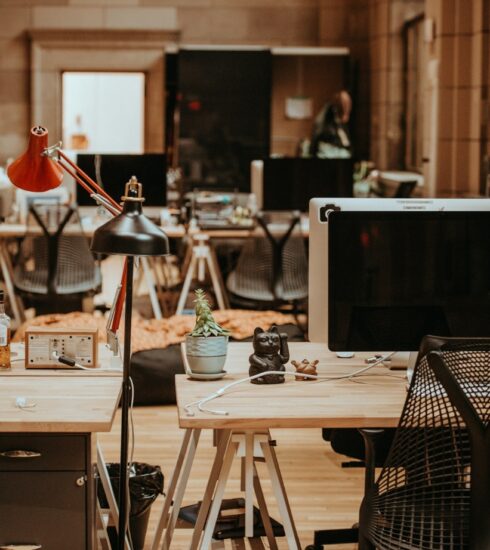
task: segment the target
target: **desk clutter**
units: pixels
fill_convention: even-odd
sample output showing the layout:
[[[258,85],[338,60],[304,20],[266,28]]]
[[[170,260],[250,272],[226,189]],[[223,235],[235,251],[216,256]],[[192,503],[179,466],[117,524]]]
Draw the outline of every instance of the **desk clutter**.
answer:
[[[272,326],[270,330],[266,331],[259,327],[255,329],[252,343],[254,352],[249,359],[250,364],[249,375],[253,384],[276,384],[283,383],[285,379],[283,375],[279,374],[270,374],[266,376],[256,376],[260,374],[265,374],[271,371],[286,371],[284,366],[289,360],[289,350],[287,340],[287,334],[279,332],[276,326]]]
[[[133,352],[154,349],[163,349],[174,344],[179,344],[184,341],[186,335],[193,329],[195,321],[194,316],[186,315],[175,315],[165,319],[145,319],[134,313],[132,321],[133,330],[132,334]],[[236,340],[243,340],[252,336],[259,323],[267,327],[274,325],[295,324],[294,316],[271,311],[225,310],[214,312],[215,320],[230,331],[230,336]],[[92,329],[97,329],[99,342],[106,343],[106,321],[104,317],[81,312],[74,312],[65,314],[50,314],[37,317],[22,324],[12,338],[12,342],[23,342],[26,330],[32,327],[45,327],[69,329],[83,326]]]

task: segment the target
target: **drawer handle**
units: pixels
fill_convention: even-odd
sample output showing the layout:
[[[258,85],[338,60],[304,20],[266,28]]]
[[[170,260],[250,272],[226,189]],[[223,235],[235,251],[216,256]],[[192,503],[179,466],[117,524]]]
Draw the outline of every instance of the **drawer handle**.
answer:
[[[15,459],[20,458],[37,458],[42,456],[41,453],[35,451],[21,450],[11,450],[9,451],[0,452],[0,457],[11,458]],[[33,549],[40,548],[39,546],[31,545]],[[13,548],[24,548],[21,546],[10,546]],[[0,546],[0,550],[4,550],[4,548],[9,548],[11,547],[6,547]],[[31,548],[26,546],[24,544],[25,548]]]
[[[41,545],[33,544],[23,544],[17,545],[19,544],[10,544],[8,545],[4,545],[0,546],[0,550],[42,550],[42,546]]]

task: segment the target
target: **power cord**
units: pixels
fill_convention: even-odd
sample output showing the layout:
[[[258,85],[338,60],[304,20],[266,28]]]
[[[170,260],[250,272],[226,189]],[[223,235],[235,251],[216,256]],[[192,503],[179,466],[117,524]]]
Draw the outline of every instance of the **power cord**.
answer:
[[[196,406],[199,411],[206,413],[217,415],[228,415],[229,411],[208,409],[204,407],[205,404],[223,395],[234,386],[262,377],[270,375],[282,375],[297,376],[299,373],[287,371],[268,371],[238,380],[226,385],[209,395],[199,400],[183,405],[187,416],[195,416],[195,412],[191,408]],[[386,360],[385,356],[348,375],[333,376],[329,377],[317,375],[313,375],[301,373],[301,378],[308,378],[323,381],[332,381],[345,379],[349,380],[360,376],[365,372],[382,363]]]
[[[78,369],[94,372],[120,372],[120,369],[116,368],[101,368],[87,367],[82,365],[75,360],[67,356],[63,355],[59,355],[55,349],[52,353],[52,358],[62,364]]]

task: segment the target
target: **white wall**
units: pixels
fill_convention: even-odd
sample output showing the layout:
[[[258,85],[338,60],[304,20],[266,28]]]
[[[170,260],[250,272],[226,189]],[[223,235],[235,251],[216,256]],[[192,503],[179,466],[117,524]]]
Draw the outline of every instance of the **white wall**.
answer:
[[[63,77],[63,142],[65,148],[70,149],[70,136],[80,130],[76,123],[77,116],[81,118],[81,130],[87,135],[89,143],[86,152],[107,153],[144,153],[144,105],[145,77],[144,73],[112,73],[64,72]]]

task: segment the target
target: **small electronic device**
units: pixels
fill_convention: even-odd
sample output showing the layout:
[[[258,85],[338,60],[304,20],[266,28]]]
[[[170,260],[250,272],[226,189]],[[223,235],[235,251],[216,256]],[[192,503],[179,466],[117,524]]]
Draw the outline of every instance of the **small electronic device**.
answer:
[[[56,359],[57,356],[64,356],[87,368],[95,368],[99,365],[97,360],[98,338],[97,329],[65,329],[37,327],[33,327],[26,330],[25,337],[25,368],[29,369],[56,368],[61,368],[65,369],[70,367]]]

